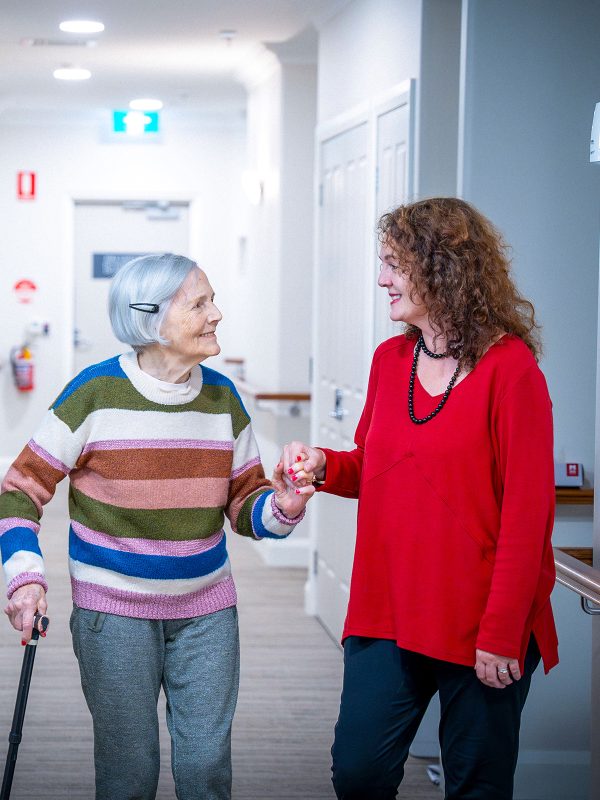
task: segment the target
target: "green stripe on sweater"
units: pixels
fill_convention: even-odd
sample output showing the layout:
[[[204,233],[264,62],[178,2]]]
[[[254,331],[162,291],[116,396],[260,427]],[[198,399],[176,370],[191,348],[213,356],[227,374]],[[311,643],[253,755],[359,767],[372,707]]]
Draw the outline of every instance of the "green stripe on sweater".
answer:
[[[0,498],[0,519],[15,517],[29,520],[38,523],[40,518],[35,503],[26,495],[18,490],[1,493]]]
[[[72,519],[93,530],[99,530],[117,537],[130,538],[142,538],[158,540],[183,541],[209,537],[221,529],[224,521],[223,508],[132,509],[124,508],[103,503],[89,497],[71,486],[69,492],[69,511]]]
[[[271,487],[267,489],[260,489],[250,494],[243,503],[238,515],[236,527],[238,534],[245,536],[253,537],[254,535],[251,516],[253,506],[256,499],[262,494],[271,491]]]
[[[234,439],[249,424],[249,418],[228,386],[205,385],[198,396],[192,402],[176,405],[164,405],[149,400],[139,393],[130,381],[106,376],[102,376],[89,381],[80,387],[63,402],[59,407],[54,409],[55,415],[60,419],[74,432],[79,428],[88,415],[99,409],[116,409],[150,411],[165,413],[198,412],[210,414],[231,414]]]

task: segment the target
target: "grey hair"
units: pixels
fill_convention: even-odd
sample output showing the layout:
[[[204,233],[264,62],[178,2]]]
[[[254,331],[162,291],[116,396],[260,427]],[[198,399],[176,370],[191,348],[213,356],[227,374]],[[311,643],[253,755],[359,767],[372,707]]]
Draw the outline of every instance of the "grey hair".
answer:
[[[128,344],[138,353],[147,346],[156,343],[164,345],[170,343],[160,335],[160,329],[174,297],[192,269],[196,268],[197,264],[186,257],[169,253],[147,255],[136,258],[123,265],[112,280],[109,293],[108,308],[110,320],[114,334],[121,341]],[[130,308],[129,303],[147,303],[159,305],[159,313],[150,313]]]

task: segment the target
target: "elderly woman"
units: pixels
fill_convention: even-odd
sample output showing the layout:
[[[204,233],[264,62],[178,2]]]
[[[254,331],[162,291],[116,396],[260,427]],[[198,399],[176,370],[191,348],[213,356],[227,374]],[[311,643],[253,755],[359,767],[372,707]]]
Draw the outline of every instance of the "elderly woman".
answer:
[[[448,800],[510,800],[518,751],[520,717],[541,652],[546,672],[559,661],[550,599],[555,577],[551,543],[554,503],[552,414],[545,379],[537,364],[539,352],[533,306],[519,294],[511,278],[502,238],[487,219],[464,201],[442,197],[399,207],[380,219],[381,267],[378,285],[390,295],[390,319],[407,324],[406,332],[381,344],[374,354],[365,407],[356,432],[356,450],[341,453],[296,442],[284,448],[284,465],[308,497],[312,492],[311,469],[324,491],[359,500],[357,538],[347,617],[343,634],[345,669],[340,712],[333,748],[333,783],[339,799],[381,800],[396,797],[409,748],[431,698],[438,691],[441,705],[440,739]]]
[[[235,532],[254,539],[287,537],[302,516],[306,499],[283,483],[279,464],[271,482],[266,481],[248,415],[231,380],[199,363],[220,352],[215,329],[221,319],[207,275],[190,259],[169,254],[145,256],[126,263],[112,282],[108,310],[115,335],[134,349],[84,370],[59,395],[37,431],[7,473],[0,498],[0,541],[8,588],[7,613],[14,628],[23,632],[23,644],[30,638],[34,613],[46,613],[44,565],[37,537],[43,504],[51,500],[58,482],[69,475],[69,559],[74,606],[70,625],[85,697],[94,722],[96,797],[105,800],[154,798],[159,774],[157,698],[162,684],[167,700],[167,719],[172,741],[172,768],[178,799],[226,800],[231,792],[230,735],[238,688],[239,655],[236,595],[223,529],[225,514]]]

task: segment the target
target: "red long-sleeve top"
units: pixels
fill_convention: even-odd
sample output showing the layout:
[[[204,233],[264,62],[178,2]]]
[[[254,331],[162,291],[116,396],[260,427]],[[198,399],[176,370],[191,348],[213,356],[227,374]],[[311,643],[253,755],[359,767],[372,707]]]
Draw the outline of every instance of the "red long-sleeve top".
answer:
[[[507,334],[486,352],[471,372],[453,389],[443,410],[425,425],[413,424],[408,415],[408,387],[415,343],[400,335],[386,341],[374,353],[365,406],[355,434],[356,449],[347,453],[322,448],[327,455],[326,478],[321,490],[345,497],[359,498],[356,546],[348,610],[342,638],[354,635],[396,640],[398,646],[449,662],[474,666],[476,648],[522,661],[533,631],[547,672],[558,662],[557,640],[550,600],[555,578],[551,541],[554,513],[553,431],[551,404],[544,376],[526,345],[517,337]],[[430,397],[416,378],[414,392],[415,416],[423,418],[435,408],[442,397]]]

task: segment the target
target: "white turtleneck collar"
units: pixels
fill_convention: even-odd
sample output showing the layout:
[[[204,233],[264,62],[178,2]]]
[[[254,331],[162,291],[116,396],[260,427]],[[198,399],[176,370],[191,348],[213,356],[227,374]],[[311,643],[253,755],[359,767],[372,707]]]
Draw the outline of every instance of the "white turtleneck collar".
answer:
[[[197,397],[202,388],[202,372],[199,365],[195,365],[191,370],[189,379],[182,383],[171,383],[160,380],[143,371],[138,364],[137,354],[133,351],[122,354],[119,358],[121,367],[137,391],[147,399],[159,404],[170,405],[179,405],[191,402]]]

